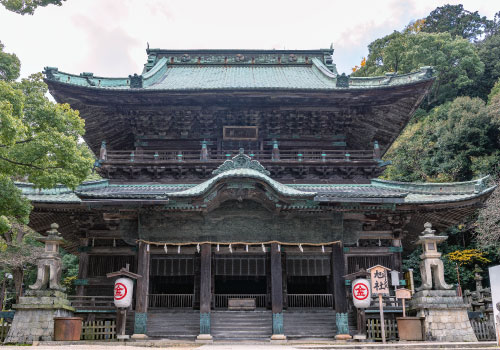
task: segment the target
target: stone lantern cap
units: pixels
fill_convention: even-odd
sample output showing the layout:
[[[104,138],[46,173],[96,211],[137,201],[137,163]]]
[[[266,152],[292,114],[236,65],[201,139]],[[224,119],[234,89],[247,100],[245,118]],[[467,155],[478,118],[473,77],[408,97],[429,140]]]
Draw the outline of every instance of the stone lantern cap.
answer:
[[[448,237],[446,236],[437,236],[434,234],[436,231],[432,229],[432,224],[428,222],[424,224],[424,230],[422,233],[423,235],[419,237],[418,241],[414,244],[423,244],[432,242],[436,243],[436,244],[444,241],[448,239]]]
[[[50,226],[50,230],[46,231],[47,235],[43,237],[37,238],[37,241],[44,243],[51,243],[60,244],[63,240],[63,239],[58,231],[59,225],[56,223],[52,223]]]

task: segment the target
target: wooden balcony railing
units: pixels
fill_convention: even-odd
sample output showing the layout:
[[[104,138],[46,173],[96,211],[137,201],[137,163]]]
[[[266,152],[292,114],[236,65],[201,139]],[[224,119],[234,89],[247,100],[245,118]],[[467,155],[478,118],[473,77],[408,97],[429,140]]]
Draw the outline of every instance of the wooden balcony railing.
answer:
[[[287,294],[288,308],[329,308],[333,307],[333,299],[332,294]]]
[[[266,294],[215,294],[215,308],[227,308],[228,306],[228,299],[239,299],[254,298],[256,301],[256,306],[257,308],[261,308],[266,307]]]
[[[239,151],[235,150],[218,151],[212,150],[204,157],[199,150],[184,151],[178,150],[151,150],[129,151],[114,151],[109,150],[104,161],[107,164],[138,163],[152,163],[167,164],[187,162],[192,163],[196,162],[215,163],[220,163],[237,155]],[[366,162],[374,159],[372,150],[314,150],[300,151],[280,150],[279,154],[279,158],[269,150],[264,151],[245,151],[245,153],[254,159],[263,162],[308,162],[319,163],[323,162],[327,163],[334,162]]]
[[[193,308],[193,294],[149,294],[148,297],[148,307],[169,308]]]
[[[114,299],[113,301],[113,296],[68,296],[69,301],[71,302],[71,306],[80,311],[84,310],[88,311],[109,310],[115,310]]]

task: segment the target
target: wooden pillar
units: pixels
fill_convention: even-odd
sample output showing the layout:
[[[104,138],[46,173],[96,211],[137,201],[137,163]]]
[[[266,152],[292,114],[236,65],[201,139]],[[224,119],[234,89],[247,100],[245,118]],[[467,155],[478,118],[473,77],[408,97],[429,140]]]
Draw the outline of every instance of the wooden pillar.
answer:
[[[282,266],[281,253],[278,243],[271,243],[271,289],[272,297],[271,295],[272,305],[272,335],[271,340],[285,340],[283,325],[283,287]]]
[[[133,338],[145,338],[147,330],[147,313],[148,303],[149,281],[149,269],[150,261],[149,244],[139,242],[138,255],[138,268],[137,273],[142,276],[137,279],[136,296],[135,321]]]
[[[348,309],[345,285],[345,277],[346,273],[343,246],[341,242],[336,244],[332,245],[332,257],[331,259],[333,276],[334,298],[335,303],[336,319],[337,332],[336,339],[346,339],[350,338],[348,324]]]
[[[211,283],[212,277],[211,272],[212,268],[211,257],[211,244],[201,244],[200,265],[200,333],[196,340],[209,341],[213,340],[210,334],[211,330],[211,302],[212,298],[211,287]]]
[[[88,239],[86,238],[81,240],[81,245],[79,249],[80,251],[79,255],[79,259],[78,284],[76,288],[76,296],[85,296],[85,288],[86,282],[88,275],[89,260],[89,256],[87,252],[88,246]]]

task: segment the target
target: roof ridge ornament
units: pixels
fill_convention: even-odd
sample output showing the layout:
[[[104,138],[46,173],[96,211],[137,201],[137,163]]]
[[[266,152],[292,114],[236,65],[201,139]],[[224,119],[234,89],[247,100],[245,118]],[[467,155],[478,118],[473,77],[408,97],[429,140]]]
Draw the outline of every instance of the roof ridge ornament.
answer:
[[[253,159],[249,156],[244,154],[244,148],[239,148],[239,154],[229,160],[227,160],[211,173],[217,175],[230,170],[239,169],[243,168],[250,169],[257,171],[269,177],[270,173],[259,161]]]

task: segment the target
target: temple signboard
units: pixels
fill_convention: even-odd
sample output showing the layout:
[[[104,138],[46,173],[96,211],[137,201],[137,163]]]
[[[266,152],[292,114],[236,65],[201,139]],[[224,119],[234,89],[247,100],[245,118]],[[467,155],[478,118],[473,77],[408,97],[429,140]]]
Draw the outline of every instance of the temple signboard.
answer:
[[[391,270],[387,268],[380,265],[378,265],[368,269],[371,276],[371,288],[373,294],[382,295],[389,295],[389,286],[387,273]]]

